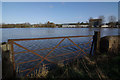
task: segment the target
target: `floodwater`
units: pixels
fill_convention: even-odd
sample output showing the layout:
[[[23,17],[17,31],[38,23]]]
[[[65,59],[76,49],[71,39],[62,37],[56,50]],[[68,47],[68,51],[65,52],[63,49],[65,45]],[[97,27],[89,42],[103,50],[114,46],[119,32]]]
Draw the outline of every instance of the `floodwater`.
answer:
[[[65,36],[70,36],[85,35],[93,35],[94,33],[94,31],[101,31],[101,37],[105,36],[118,35],[118,30],[120,30],[119,28],[3,28],[5,29],[0,29],[0,33],[2,30],[2,42],[6,42],[8,39],[12,39],[27,38],[35,38],[46,37],[50,37]]]
[[[36,38],[53,37],[70,36],[90,35],[94,35],[94,31],[100,31],[101,33],[101,37],[107,36],[118,35],[119,35],[118,31],[120,30],[117,28],[4,28],[6,29],[0,29],[1,30],[2,30],[2,42],[7,42],[9,38],[10,39],[14,39],[31,38]],[[50,55],[47,56],[50,61],[54,62],[59,63],[59,61],[73,57],[71,58],[73,58],[77,56],[78,54],[82,54],[78,56],[80,57],[81,57],[86,54],[83,53],[89,54],[90,52],[91,47],[92,37],[82,37],[78,38],[70,38],[70,39],[77,44],[83,44],[78,46],[85,52],[82,51],[77,47],[71,42],[70,41],[70,40],[66,39],[57,47],[61,47],[63,48],[57,48],[53,50],[50,54]],[[34,50],[34,52],[44,57],[51,51],[53,47],[54,47],[63,39],[50,39],[48,40],[40,40],[22,41],[16,41],[16,43],[21,45],[26,48],[30,50]],[[18,54],[15,54],[15,62],[16,64],[19,63],[26,61],[38,59],[41,59],[33,62],[32,62],[21,64],[18,66],[16,66],[16,69],[23,70],[25,70],[29,68],[32,68],[38,63],[42,60],[42,58],[30,52],[28,52],[24,49],[16,45],[14,45],[14,52]],[[49,64],[50,62],[46,60],[45,60],[41,63],[44,64]],[[72,54],[60,56],[57,55],[60,55],[64,53],[70,53]],[[44,49],[42,48],[51,48],[51,49],[40,50],[40,49]],[[29,71],[25,71],[23,74],[19,74],[22,75],[24,75]],[[66,47],[62,47],[63,46],[67,46],[69,45],[73,45],[73,46]],[[50,58],[50,57],[54,57],[52,56],[59,56],[54,58]],[[73,51],[77,51],[78,52],[73,53],[70,52],[75,52]],[[81,51],[78,51],[76,50],[80,50]],[[24,53],[20,53],[23,52],[24,50]],[[87,43],[89,44],[84,44]]]

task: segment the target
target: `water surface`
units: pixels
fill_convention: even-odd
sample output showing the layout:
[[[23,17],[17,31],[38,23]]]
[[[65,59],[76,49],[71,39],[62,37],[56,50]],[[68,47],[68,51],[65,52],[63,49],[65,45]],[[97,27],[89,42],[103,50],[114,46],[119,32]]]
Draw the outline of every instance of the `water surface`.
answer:
[[[118,30],[120,29],[114,28],[5,28],[3,29],[2,30],[2,42],[7,42],[9,38],[10,39],[14,39],[29,38],[35,38],[52,37],[68,36],[72,36],[89,35],[94,35],[94,31],[100,31],[101,33],[101,37],[105,36],[118,35]],[[74,51],[80,50],[80,51],[67,55],[61,56],[54,58],[50,58],[49,61],[50,60],[57,63],[62,60],[69,58],[73,58],[79,54],[79,58],[86,54],[83,53],[89,54],[90,52],[91,47],[91,43],[87,44],[87,45],[83,43],[90,42],[92,42],[92,37],[83,37],[81,38],[70,38],[77,44],[82,44],[84,45],[79,45],[80,48],[84,50],[84,52],[82,52],[78,47],[74,46],[67,47],[61,48],[57,48],[47,57],[50,57],[60,55],[64,53],[70,53]],[[15,42],[30,50],[38,50],[34,52],[44,57],[53,49],[45,50],[39,50],[37,49],[50,48],[54,47],[63,39],[52,39],[48,40],[41,40],[21,41],[17,41]],[[40,60],[23,64],[22,63],[19,67],[20,70],[24,70],[29,68],[33,68],[35,65],[41,61],[41,58],[39,56],[32,54],[34,53],[28,52],[24,52],[26,53],[16,54],[15,55],[15,63],[19,63],[22,62],[36,59],[40,59]],[[65,39],[58,47],[70,45],[74,45],[69,40]],[[14,52],[17,53],[21,52],[26,51],[26,50],[15,45],[14,46]],[[44,64],[50,63],[46,60],[45,60],[41,63]],[[25,72],[23,73],[19,74],[21,75],[25,75],[27,73]],[[16,69],[18,68],[16,65]]]
[[[4,29],[0,29],[1,32],[2,30],[2,42],[5,42],[9,39],[13,39],[28,38],[34,38],[51,37],[66,36],[70,36],[85,35],[93,35],[94,33],[94,31],[101,31],[101,37],[105,36],[118,35],[118,30],[120,30],[120,29],[116,28],[2,28]]]

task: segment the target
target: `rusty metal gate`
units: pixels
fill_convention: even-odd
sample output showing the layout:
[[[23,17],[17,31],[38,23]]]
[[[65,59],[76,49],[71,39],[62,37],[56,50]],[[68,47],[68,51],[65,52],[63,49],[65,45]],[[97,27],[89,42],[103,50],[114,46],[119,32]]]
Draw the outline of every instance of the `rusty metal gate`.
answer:
[[[58,64],[59,62],[63,62],[68,61],[72,59],[78,58],[84,55],[86,55],[90,53],[90,50],[93,38],[93,35],[89,35],[85,36],[74,36],[56,37],[40,38],[22,39],[9,39],[8,41],[11,46],[11,50],[13,66],[14,72],[25,73],[21,76],[27,76],[31,74],[33,72],[39,67],[44,64],[45,65],[54,64]],[[50,45],[51,44],[53,45]]]

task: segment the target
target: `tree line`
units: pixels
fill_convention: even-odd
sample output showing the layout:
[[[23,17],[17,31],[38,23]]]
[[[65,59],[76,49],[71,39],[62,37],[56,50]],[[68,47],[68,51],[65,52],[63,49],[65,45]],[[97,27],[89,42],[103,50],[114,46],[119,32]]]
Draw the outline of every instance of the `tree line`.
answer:
[[[33,28],[46,27],[54,28],[55,27],[62,27],[62,24],[56,24],[52,22],[49,21],[43,24],[42,23],[36,24],[31,24],[27,22],[28,23],[14,24],[8,24],[2,23],[2,27],[1,25],[0,27],[5,28]],[[102,20],[102,21],[101,25],[105,24],[110,26],[108,27],[116,27],[114,26],[119,25],[120,27],[120,23],[117,21],[115,16],[110,16],[108,17],[108,21],[109,22],[105,23],[105,17],[102,15],[97,18]],[[69,23],[71,26],[71,24],[74,25],[72,24],[77,25],[89,25],[89,23],[87,20],[86,23],[82,22],[74,23]],[[94,18],[90,17],[89,20]]]
[[[41,27],[56,27],[56,24],[52,22],[50,22],[48,21],[47,23],[43,24],[39,23],[41,24],[33,24],[27,23],[15,24],[7,24],[3,23],[2,26],[2,28],[29,28],[36,27],[34,28]]]

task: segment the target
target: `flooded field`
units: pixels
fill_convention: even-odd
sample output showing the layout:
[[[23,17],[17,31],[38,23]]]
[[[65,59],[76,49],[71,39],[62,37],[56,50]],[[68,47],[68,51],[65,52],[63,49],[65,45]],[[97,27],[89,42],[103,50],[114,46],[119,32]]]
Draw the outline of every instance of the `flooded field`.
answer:
[[[82,57],[82,56],[90,53],[92,38],[93,37],[80,37],[76,38],[70,38],[75,44],[79,44],[79,47],[84,51],[82,51],[69,40],[67,38],[56,48],[50,53],[50,51],[63,39],[53,39],[39,40],[21,41],[14,41],[18,44],[19,44],[24,47],[28,49],[28,50],[22,49],[21,47],[14,44],[15,60],[15,64],[17,65],[16,67],[16,71],[18,68],[20,72],[22,72],[24,73],[19,75],[24,75],[30,70],[25,70],[29,68],[31,69],[32,68],[42,60],[42,58],[40,56],[44,57],[48,54],[47,59],[43,60],[40,65],[38,66],[45,64],[47,64],[46,65],[50,63],[49,61],[50,59],[50,61],[54,63],[58,63],[62,61],[63,65],[64,63],[65,65],[66,61],[70,61],[70,59],[74,59],[75,57],[79,58]],[[111,29],[109,28],[100,28],[102,29],[96,28],[61,28],[19,28],[14,28],[12,29],[3,29],[2,32],[2,42],[7,42],[8,39],[15,39],[32,38],[36,38],[53,37],[70,36],[90,35],[92,35],[94,34],[94,31],[101,31],[101,37],[106,36],[114,35],[118,35],[118,29],[116,28]],[[41,56],[34,55],[34,53],[36,53]],[[34,51],[32,52],[27,51],[29,50]],[[34,62],[27,62],[30,60]],[[68,46],[71,45],[73,46]],[[64,47],[67,46],[69,47]],[[37,60],[35,61],[32,60]],[[25,62],[27,63],[22,63]],[[49,60],[47,60],[48,58]],[[65,55],[66,54],[68,55]]]

